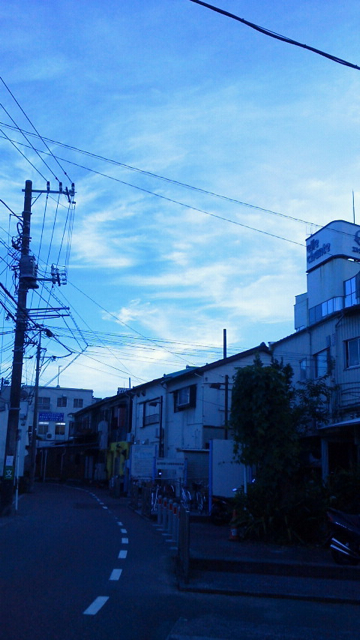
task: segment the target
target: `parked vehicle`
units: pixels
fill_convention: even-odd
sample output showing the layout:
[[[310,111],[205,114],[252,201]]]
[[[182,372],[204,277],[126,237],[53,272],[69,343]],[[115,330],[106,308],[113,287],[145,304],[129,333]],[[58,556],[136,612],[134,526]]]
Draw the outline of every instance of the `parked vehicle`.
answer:
[[[331,533],[330,545],[332,556],[335,562],[339,564],[357,565],[360,561],[360,515],[356,515],[348,514],[338,510],[330,509],[327,512],[328,521]]]

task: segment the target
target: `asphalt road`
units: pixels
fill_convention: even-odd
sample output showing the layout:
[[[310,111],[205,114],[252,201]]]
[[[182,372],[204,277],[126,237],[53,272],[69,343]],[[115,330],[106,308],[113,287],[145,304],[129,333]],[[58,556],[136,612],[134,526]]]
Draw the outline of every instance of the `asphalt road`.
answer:
[[[243,597],[180,593],[177,589],[172,566],[170,546],[152,524],[130,510],[125,499],[113,500],[106,491],[50,485],[37,485],[34,494],[22,496],[17,517],[0,520],[1,579],[0,586],[0,633],[3,640],[175,640],[215,638],[221,639],[264,640],[342,640],[359,637],[359,608],[354,606]]]

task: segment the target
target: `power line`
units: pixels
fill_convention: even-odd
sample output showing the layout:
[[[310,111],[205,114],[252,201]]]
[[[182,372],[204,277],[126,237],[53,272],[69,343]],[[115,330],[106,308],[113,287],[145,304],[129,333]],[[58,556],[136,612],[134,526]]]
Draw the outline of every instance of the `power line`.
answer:
[[[47,180],[43,174],[40,171],[22,152],[17,146],[20,143],[16,143],[10,139],[2,129],[0,129],[1,133],[2,133],[4,138],[8,140],[21,155],[40,176],[46,182]],[[29,148],[32,148],[31,144]]]
[[[36,133],[37,137],[39,137],[48,151],[64,174],[69,180],[71,184],[72,183],[71,179],[55,157],[50,148],[47,144],[45,138],[43,138],[27,115],[22,107],[1,76],[0,77],[1,81],[12,98],[25,117]],[[7,114],[15,125],[18,130],[24,135],[21,130],[10,115],[5,109],[2,104],[1,105]],[[60,182],[49,166],[48,168],[52,174],[58,182]]]
[[[246,229],[260,233],[269,237],[285,241],[298,246],[304,247],[304,244],[269,232],[252,227],[243,223],[238,222],[225,217],[188,204],[149,190],[139,186],[125,181],[96,170],[63,158],[61,158],[62,161],[87,171],[137,190],[152,196],[159,198],[163,200],[190,210],[198,212]],[[275,213],[268,210],[262,210],[271,213]],[[308,222],[302,221],[306,224],[313,224]],[[284,214],[275,214],[279,216]],[[18,142],[15,144],[23,144]],[[43,151],[40,153],[47,153]]]
[[[199,208],[152,191],[131,183],[127,182],[115,177],[66,159],[60,158],[63,162],[71,164],[77,167],[105,178],[111,180],[147,194],[180,206],[218,219],[250,230],[258,233],[294,244],[298,246],[305,247],[304,243],[301,243],[251,226]],[[199,191],[222,199],[231,201],[232,203],[244,206],[277,216],[289,219],[289,220],[311,226],[320,230],[322,229],[321,225],[285,214],[230,198],[209,191],[205,191],[196,187],[188,187],[195,191]],[[353,235],[344,231],[334,229],[333,232],[346,236]],[[186,183],[176,183],[187,188]],[[15,142],[20,145],[25,146],[23,143]],[[41,150],[41,153],[47,153]]]
[[[94,304],[104,311],[110,316],[114,318],[118,322],[130,329],[133,332],[140,336],[144,339],[158,346],[162,349],[169,352],[171,355],[175,355],[169,351],[165,346],[158,345],[156,339],[148,338],[132,327],[126,323],[122,321],[114,314],[106,309],[87,294],[76,286],[73,283],[69,282],[73,287]],[[176,356],[181,360],[187,362],[186,360],[179,355]]]
[[[5,112],[14,124],[17,130],[19,130],[20,132],[30,145],[30,146],[39,158],[45,165],[46,167],[50,172],[57,181],[58,179],[55,174],[49,166],[41,156],[39,151],[34,147],[25,134],[21,132],[20,129],[15,121],[6,109],[3,104],[0,104],[0,105]]]
[[[239,205],[281,217],[308,225],[316,226],[320,229],[320,225],[286,214],[268,209],[260,206],[245,202],[235,198],[221,194],[167,177],[112,159],[57,141],[46,138],[45,139],[52,143],[62,147],[107,163],[124,168],[130,171],[145,175],[152,178],[158,179],[165,182],[206,195]],[[0,122],[0,125],[8,128],[14,130],[10,125]],[[36,137],[34,133],[26,132],[29,135]],[[60,158],[62,162],[69,162],[71,161]],[[82,168],[87,168],[80,165],[74,164]]]
[[[310,51],[326,58],[332,61],[360,71],[359,66],[327,53],[323,51],[276,33],[246,20],[224,10],[204,2],[201,0],[190,0],[190,1],[203,6],[211,10],[227,17],[229,17],[246,25],[253,29],[270,37],[281,41]]]

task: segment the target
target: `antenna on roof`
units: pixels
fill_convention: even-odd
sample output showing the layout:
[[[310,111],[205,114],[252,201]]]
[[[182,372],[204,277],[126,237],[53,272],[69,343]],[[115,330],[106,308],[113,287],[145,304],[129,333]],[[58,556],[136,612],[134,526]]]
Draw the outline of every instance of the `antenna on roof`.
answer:
[[[354,195],[354,191],[352,191],[352,196],[353,212],[353,222],[355,225],[355,204]]]

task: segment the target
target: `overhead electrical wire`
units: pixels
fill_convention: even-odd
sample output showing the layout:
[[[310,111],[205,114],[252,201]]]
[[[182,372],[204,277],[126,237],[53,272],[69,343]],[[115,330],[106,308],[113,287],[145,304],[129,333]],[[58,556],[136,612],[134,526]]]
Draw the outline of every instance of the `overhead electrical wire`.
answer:
[[[228,222],[270,236],[302,246],[304,245],[280,236],[261,230],[257,229],[233,220],[224,217],[184,203],[151,191],[100,172],[68,160],[55,156],[46,144],[49,153],[42,150],[40,151],[36,150],[28,139],[30,146],[29,148],[35,151],[38,155],[42,154],[51,155],[54,159],[71,164],[85,170],[115,181],[148,194],[187,208]],[[223,199],[230,202],[275,215],[306,224],[312,225],[320,228],[320,226],[310,222],[302,220],[283,214],[266,209],[257,206],[242,202],[238,200],[217,194],[213,192],[198,188],[151,173],[119,162],[110,160],[97,155],[82,151],[73,147],[52,141],[52,142],[84,154],[127,169],[133,171],[166,181],[173,184],[214,197]],[[38,172],[43,177],[44,177],[17,147],[19,145],[28,147],[22,143],[12,141],[0,128],[0,130],[4,137],[12,143],[15,147],[28,161]],[[159,347],[159,341],[146,337],[125,323],[121,323],[124,325],[147,341],[149,341]],[[112,314],[82,291],[76,287],[74,287],[108,314],[113,316],[120,323],[119,317],[114,314]],[[59,337],[53,336],[59,344],[70,353],[64,357],[75,354],[74,350],[70,349],[60,341]],[[84,349],[79,352],[71,362],[66,367],[70,366],[80,355],[84,354],[88,346],[88,343]],[[68,221],[68,217],[64,227],[63,236],[59,253],[59,259]],[[72,332],[72,336],[76,341],[81,350],[81,345],[77,340],[74,332]],[[40,138],[43,142],[48,139],[43,138],[37,133],[36,137]],[[20,127],[9,127],[20,132],[21,131]],[[55,220],[54,222],[52,236],[53,239],[55,224]],[[125,372],[113,366],[112,368],[125,373]],[[85,354],[87,358],[93,359],[89,354]],[[49,261],[50,253],[50,249],[49,247],[48,259]],[[34,136],[36,134],[29,133],[28,135]],[[168,351],[173,356],[174,356],[174,352]],[[56,206],[59,207],[59,199]],[[69,223],[68,229],[70,229],[70,221]],[[54,377],[48,384],[55,379]],[[68,206],[68,215],[69,217],[69,208]],[[76,330],[80,331],[78,326]],[[132,372],[126,371],[127,374]],[[57,179],[54,173],[52,172],[56,179]],[[68,327],[69,331],[73,331]],[[45,165],[49,168],[46,162]],[[82,334],[82,339],[85,339]],[[75,325],[77,326],[74,320],[73,320]],[[61,167],[60,163],[57,164]]]
[[[69,284],[84,296],[110,316],[114,318],[118,322],[140,336],[144,339],[157,345],[157,340],[144,336],[143,334],[126,323],[120,320],[118,316],[114,313],[110,312],[97,302],[90,296],[80,289],[73,283],[69,282]],[[185,359],[180,356],[176,356],[182,361],[187,362]],[[175,355],[164,347],[160,347],[173,355]]]
[[[47,181],[45,177],[35,165],[27,158],[25,154],[24,155],[17,145],[20,143],[14,143],[6,134],[1,128],[0,131],[3,135],[3,137],[9,141],[12,145],[22,156],[30,165],[41,177],[45,182]]]
[[[352,68],[356,70],[360,70],[360,67],[352,63],[313,47],[299,42],[260,26],[246,20],[236,15],[202,1],[203,0],[189,0],[192,2],[205,7],[213,11],[240,22],[253,29],[261,33],[270,37],[281,41],[310,51],[326,58],[336,63]]]
[[[1,108],[2,108],[14,124],[16,128],[23,136],[29,144],[32,149],[43,163],[44,163],[46,167],[57,181],[58,181],[58,179],[55,174],[50,167],[45,161],[42,157],[40,153],[32,144],[26,135],[20,131],[20,129],[15,121],[9,113],[3,104],[0,103]]]
[[[37,137],[40,138],[44,145],[47,149],[49,153],[53,158],[70,183],[72,182],[66,171],[64,169],[60,164],[58,160],[53,154],[45,139],[41,135],[20,104],[2,77],[0,75],[0,79],[6,89],[12,98],[27,120],[36,133]],[[8,113],[7,114],[15,125],[17,129],[21,132],[21,130]],[[50,171],[57,181],[60,182],[59,180],[50,168],[48,167]]]
[[[93,158],[128,170],[134,172],[172,184],[176,186],[206,195],[242,206],[281,217],[301,223],[314,226],[320,229],[320,225],[286,214],[245,202],[238,199],[221,194],[186,183],[146,170],[97,154],[57,141],[52,140],[47,138],[48,141],[59,146]],[[0,122],[0,125],[8,128],[14,130],[10,125]],[[69,162],[71,161],[61,158],[62,162]],[[26,132],[27,135],[35,135],[31,133]],[[83,169],[82,165],[78,165]]]
[[[63,158],[62,161],[73,165],[84,170],[106,178],[134,189],[152,196],[159,198],[163,200],[190,210],[195,211],[214,218],[233,224],[242,228],[245,228],[273,238],[282,240],[298,246],[304,247],[304,244],[288,238],[259,229],[250,226],[240,222],[236,221],[230,219],[194,206],[149,190],[139,186],[101,172]],[[283,214],[275,214],[279,216]]]
[[[120,362],[121,366],[125,367],[126,368],[122,361],[120,360],[119,356],[110,349],[101,338],[100,340],[99,340],[113,357]],[[78,311],[74,309],[75,313],[78,315],[81,320],[88,328],[88,329],[91,334],[96,336],[96,332],[93,331],[88,324],[80,315]],[[81,336],[87,346],[89,346],[88,340],[84,337],[84,333],[81,329]],[[128,375],[130,375],[133,377],[137,377],[133,372],[127,369],[126,371]],[[72,316],[72,319],[74,323],[78,330],[79,332],[80,330],[77,325],[74,318]],[[64,299],[67,301],[67,300],[64,294],[62,293]],[[76,339],[74,335],[73,337]]]
[[[117,178],[71,161],[67,159],[61,158],[62,161],[73,165],[84,170],[119,183],[134,189],[183,207],[221,220],[265,235],[277,239],[285,241],[298,246],[305,247],[304,243],[297,242],[288,238],[249,226],[217,214],[212,213],[207,211],[168,197]],[[209,195],[228,200],[236,204],[249,207],[266,213],[288,219],[295,222],[301,223],[320,230],[322,227],[316,223],[264,208],[220,195],[209,191],[205,192]],[[350,236],[352,235],[342,230],[333,229],[335,233],[345,236]],[[196,191],[204,192],[204,190],[193,187],[189,187]],[[176,183],[182,186],[187,187],[186,183]],[[25,146],[23,143],[16,143]]]

